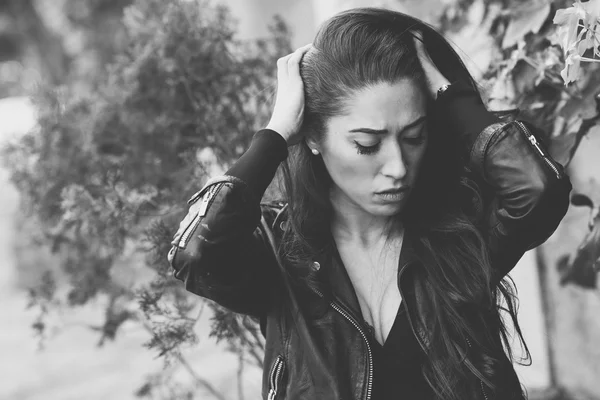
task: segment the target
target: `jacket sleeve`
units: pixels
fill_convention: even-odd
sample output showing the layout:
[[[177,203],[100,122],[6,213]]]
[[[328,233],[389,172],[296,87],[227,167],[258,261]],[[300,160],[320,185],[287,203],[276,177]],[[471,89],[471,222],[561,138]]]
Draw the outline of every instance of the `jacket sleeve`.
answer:
[[[487,200],[485,206],[484,235],[488,243],[488,250],[497,281],[509,273],[526,251],[538,246],[548,239],[556,229],[568,209],[570,192],[572,188],[571,182],[562,165],[553,159],[540,139],[541,133],[537,128],[523,121],[502,122],[486,109],[479,98],[471,92],[458,90],[442,100],[445,117],[462,131],[466,160],[476,182],[483,192],[483,198]]]
[[[287,155],[287,144],[275,131],[261,130],[254,137],[249,149],[225,175],[211,179],[188,202],[189,210],[173,239],[168,257],[175,278],[183,282],[188,291],[211,300],[235,312],[262,317],[268,308],[273,285],[277,285],[278,269],[274,255],[260,223],[262,217],[271,226],[281,204],[261,204],[260,200],[268,184],[272,180],[278,165]]]

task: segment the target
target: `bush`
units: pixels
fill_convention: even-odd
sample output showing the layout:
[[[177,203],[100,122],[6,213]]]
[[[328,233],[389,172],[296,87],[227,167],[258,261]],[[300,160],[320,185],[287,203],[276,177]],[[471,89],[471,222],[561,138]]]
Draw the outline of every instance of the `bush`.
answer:
[[[290,36],[283,23],[276,18],[269,39],[245,42],[235,38],[235,23],[226,9],[212,4],[207,0],[137,0],[124,12],[125,39],[105,72],[83,85],[75,80],[62,88],[42,87],[36,97],[40,127],[4,151],[13,181],[22,195],[24,209],[40,226],[31,245],[47,245],[61,260],[61,271],[48,271],[30,292],[32,305],[40,309],[40,317],[34,326],[43,339],[45,315],[57,307],[81,306],[100,296],[108,299],[99,343],[114,338],[125,321],[140,323],[152,334],[147,346],[165,357],[165,361],[185,363],[181,346],[195,343],[194,325],[199,317],[197,303],[210,306],[214,314],[211,336],[228,342],[230,349],[240,355],[241,367],[246,363],[262,366],[263,341],[255,323],[184,292],[181,285],[172,279],[166,257],[173,233],[186,212],[186,200],[201,187],[210,173],[205,157],[213,155],[218,166],[225,167],[244,152],[254,132],[268,123],[277,58],[291,51]],[[597,56],[597,34],[584,34],[589,47],[560,48],[559,43],[565,32],[551,22],[557,10],[569,6],[565,0],[536,3],[485,1],[490,18],[490,33],[496,41],[496,58],[484,77],[491,101],[496,107],[521,108],[522,116],[545,129],[551,153],[560,163],[568,164],[583,137],[600,121],[597,97],[600,87],[597,62],[560,73],[566,62]],[[593,263],[582,255],[570,265],[564,260],[563,279],[589,287],[596,274]],[[161,384],[173,398],[191,397],[194,390],[173,387],[165,374],[159,374],[140,387],[137,395],[150,398]],[[459,1],[449,6],[441,23],[448,31],[462,24],[471,1]],[[580,254],[596,253],[599,246],[600,217],[589,224],[595,227]],[[194,375],[195,381],[218,398],[223,398],[209,383]],[[577,27],[579,19],[563,11],[561,20]],[[590,200],[579,197],[578,204],[594,207]],[[566,87],[561,77],[577,81]],[[56,276],[62,276],[68,281],[57,285]]]
[[[213,153],[219,166],[225,166],[239,157],[249,143],[253,133],[268,123],[276,71],[276,59],[291,51],[289,34],[281,20],[275,19],[269,39],[244,42],[235,37],[235,23],[227,9],[207,1],[139,0],[125,10],[123,21],[126,32],[126,42],[101,77],[93,77],[94,89],[83,94],[76,80],[60,88],[44,87],[35,95],[40,127],[5,149],[6,159],[28,215],[38,221],[37,243],[49,246],[62,262],[60,274],[48,270],[39,284],[30,290],[32,305],[40,308],[40,319],[34,324],[42,338],[44,331],[44,315],[55,308],[83,305],[100,296],[109,298],[100,340],[113,339],[124,321],[138,321],[151,332],[152,338],[147,345],[165,357],[182,361],[180,347],[196,340],[192,328],[198,316],[190,316],[200,298],[185,294],[180,284],[172,279],[166,257],[174,232],[187,211],[186,200],[203,185],[208,173],[203,155]],[[216,316],[212,334],[228,341],[232,350],[251,357],[244,360],[260,365],[262,345],[255,322],[224,311],[211,303]],[[152,386],[145,385],[138,394],[148,396]],[[59,274],[67,278],[63,286],[56,283]]]

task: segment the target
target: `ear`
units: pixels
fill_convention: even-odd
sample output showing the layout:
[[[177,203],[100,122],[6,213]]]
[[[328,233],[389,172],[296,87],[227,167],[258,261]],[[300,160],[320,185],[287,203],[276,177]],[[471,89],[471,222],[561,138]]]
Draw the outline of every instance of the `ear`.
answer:
[[[320,153],[321,149],[320,146],[317,140],[311,135],[306,135],[304,140],[308,147],[312,150],[313,149],[317,149]]]

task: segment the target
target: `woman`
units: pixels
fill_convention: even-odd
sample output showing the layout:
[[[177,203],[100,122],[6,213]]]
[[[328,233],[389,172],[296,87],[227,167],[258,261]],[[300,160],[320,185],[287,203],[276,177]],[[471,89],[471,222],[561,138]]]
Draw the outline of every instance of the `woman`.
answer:
[[[180,225],[168,257],[176,278],[182,280],[189,291],[213,300],[234,311],[257,317],[266,340],[262,395],[268,399],[521,399],[525,397],[514,369],[501,309],[508,313],[520,338],[511,289],[504,278],[526,251],[544,242],[554,231],[567,210],[571,184],[561,165],[548,156],[537,129],[522,121],[503,121],[485,109],[473,80],[459,58],[439,33],[419,20],[397,12],[364,7],[340,13],[324,23],[313,42],[278,61],[278,92],[269,126],[256,133],[249,149],[222,177],[213,178],[190,201],[190,211]],[[260,200],[282,161],[287,201],[260,204]]]

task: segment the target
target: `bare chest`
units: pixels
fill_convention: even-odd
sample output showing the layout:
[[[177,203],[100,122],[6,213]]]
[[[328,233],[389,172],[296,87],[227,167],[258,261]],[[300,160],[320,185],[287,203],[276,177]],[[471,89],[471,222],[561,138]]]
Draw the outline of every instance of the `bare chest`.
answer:
[[[349,244],[338,246],[338,250],[356,294],[364,320],[374,328],[376,338],[383,346],[394,323],[402,299],[397,284],[398,264],[402,241],[398,245],[382,250],[375,249],[370,251]]]

